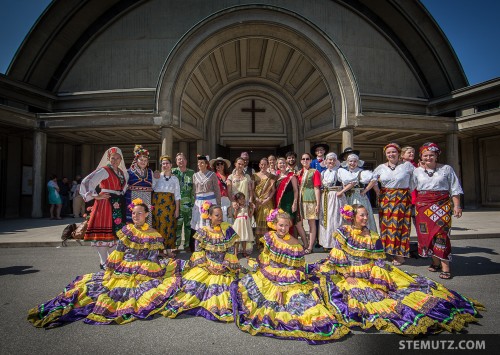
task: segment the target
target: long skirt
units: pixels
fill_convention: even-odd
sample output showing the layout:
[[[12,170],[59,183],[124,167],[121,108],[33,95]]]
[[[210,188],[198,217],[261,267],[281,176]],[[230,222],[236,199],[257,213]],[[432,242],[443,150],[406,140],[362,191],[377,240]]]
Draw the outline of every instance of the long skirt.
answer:
[[[92,241],[97,247],[100,243],[115,244],[117,239],[116,234],[125,224],[126,212],[124,195],[109,194],[112,196],[108,199],[95,200],[90,216],[87,229],[84,238],[85,241]]]
[[[342,225],[342,217],[340,213],[340,208],[344,206],[347,202],[345,195],[338,199],[337,192],[339,189],[329,190],[323,190],[321,197],[321,202],[319,216],[319,244],[325,248],[330,249],[334,247],[334,240],[333,235],[338,228]]]
[[[451,261],[451,245],[449,236],[451,228],[452,205],[447,191],[419,191],[416,203],[416,218],[418,242],[418,254],[423,257],[434,256],[440,259]]]
[[[175,203],[174,194],[169,192],[155,192],[153,195],[153,227],[161,234],[164,239],[165,247],[167,249],[174,249],[176,240],[176,229],[175,208],[176,208]]]
[[[194,205],[192,209],[191,225],[191,229],[197,230],[204,226],[209,224],[208,220],[202,219],[201,216],[201,208],[204,202],[207,201],[211,202],[213,204],[217,203],[214,193],[210,192],[211,193],[203,193],[197,194]]]
[[[226,196],[222,196],[221,199],[221,206],[223,213],[223,221],[232,224],[233,220],[232,216],[228,216],[228,209],[231,205],[231,203],[230,199]]]
[[[408,189],[395,189],[383,188],[379,197],[379,202],[380,206],[379,213],[380,233],[382,242],[384,246],[386,254],[396,256],[409,257],[411,221],[411,195]]]
[[[367,195],[361,195],[361,188],[353,188],[346,193],[347,202],[349,205],[358,204],[363,205],[367,210],[369,219],[368,220],[368,228],[373,231],[378,233],[372,207]]]

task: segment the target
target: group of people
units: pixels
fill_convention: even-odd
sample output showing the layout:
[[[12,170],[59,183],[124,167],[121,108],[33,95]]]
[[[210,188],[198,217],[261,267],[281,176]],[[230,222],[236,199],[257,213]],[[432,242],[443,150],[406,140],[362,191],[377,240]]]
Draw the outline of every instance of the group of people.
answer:
[[[336,240],[332,237],[342,224],[341,208],[346,205],[360,204],[368,210],[368,229],[378,232],[369,197],[370,190],[374,191],[378,198],[380,235],[384,250],[396,267],[403,264],[410,255],[410,232],[413,219],[418,237],[418,253],[424,257],[433,257],[428,271],[437,272],[442,279],[451,279],[450,261],[451,257],[450,233],[452,216],[461,217],[460,196],[462,189],[453,168],[436,162],[441,151],[435,143],[426,143],[420,148],[418,165],[414,160],[415,150],[411,147],[401,147],[393,142],[382,148],[387,161],[371,171],[362,169],[364,162],[359,158],[360,151],[347,148],[337,157],[324,142],[313,146],[310,153],[300,155],[301,168],[297,167],[297,153],[289,152],[283,157],[268,156],[260,159],[258,173],[251,168],[247,151],[232,162],[221,157],[210,159],[204,155],[197,155],[198,172],[187,167],[187,157],[179,152],[174,159],[167,155],[160,156],[161,172],[149,169],[149,151],[138,144],[134,149],[134,159],[129,169],[125,168],[121,149],[113,147],[106,151],[95,171],[81,181],[79,196],[86,201],[94,201],[85,237],[97,250],[100,257],[100,267],[104,269],[106,260],[117,244],[117,233],[127,222],[131,222],[131,214],[126,207],[137,197],[153,207],[147,221],[164,238],[165,254],[172,258],[181,247],[194,253],[195,245],[193,237],[197,230],[209,223],[202,217],[205,201],[222,207],[224,221],[230,223],[240,239],[234,246],[236,255],[249,256],[254,244],[268,232],[267,217],[272,209],[280,208],[291,217],[290,233],[300,239],[306,254],[312,253],[316,242],[329,252]],[[309,233],[305,232],[303,223],[307,223]]]
[[[79,192],[81,180],[81,176],[77,176],[70,185],[69,178],[64,177],[59,181],[57,175],[52,174],[49,179],[47,186],[50,219],[62,219],[62,216],[69,215],[73,217],[82,217],[85,213],[85,203]]]
[[[30,310],[27,318],[34,326],[50,328],[83,319],[88,324],[124,324],[139,319],[152,319],[156,315],[174,319],[181,314],[200,316],[213,321],[233,323],[244,332],[285,339],[304,340],[314,345],[339,339],[351,332],[351,328],[376,329],[408,336],[460,331],[470,322],[476,322],[480,304],[423,276],[405,273],[386,261],[384,249],[378,234],[368,228],[369,218],[367,208],[358,204],[344,206],[339,210],[345,223],[332,236],[334,242],[328,257],[313,264],[306,263],[305,250],[297,238],[290,234],[291,216],[280,209],[272,209],[266,217],[267,231],[260,239],[263,247],[257,259],[248,259],[248,268],[242,267],[237,257],[235,244],[239,242],[239,236],[228,222],[224,222],[223,208],[206,200],[201,205],[200,219],[203,223],[193,236],[195,250],[187,262],[164,255],[164,237],[147,223],[151,207],[138,197],[127,206],[131,213],[132,223],[125,225],[117,232],[118,244],[107,260],[105,270],[77,277],[56,297]]]

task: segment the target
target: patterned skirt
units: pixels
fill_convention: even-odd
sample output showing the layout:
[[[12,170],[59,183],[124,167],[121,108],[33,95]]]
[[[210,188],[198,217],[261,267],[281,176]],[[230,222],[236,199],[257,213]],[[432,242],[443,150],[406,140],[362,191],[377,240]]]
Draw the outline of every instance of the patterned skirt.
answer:
[[[306,341],[312,344],[317,344],[338,339],[349,333],[349,329],[340,323],[335,316],[338,312],[331,312],[324,305],[317,287],[310,282],[296,284],[288,286],[286,291],[280,288],[264,276],[262,271],[258,270],[253,273],[245,275],[239,282],[232,285],[231,290],[234,302],[234,311],[238,328],[253,335],[262,335],[279,338]],[[282,293],[283,303],[279,303],[276,295],[278,290]]]
[[[176,243],[176,226],[177,221],[175,218],[175,207],[176,209],[174,194],[169,192],[154,192],[153,195],[152,202],[154,207],[153,212],[153,226],[163,237],[165,241],[165,249],[175,249]]]
[[[161,314],[166,317],[173,318],[177,317],[179,314],[184,313],[196,316],[200,316],[213,321],[230,322],[234,321],[231,297],[230,294],[230,285],[235,279],[235,275],[230,273],[216,274],[209,272],[207,268],[203,266],[195,266],[184,273],[182,277],[182,282],[181,289],[168,303],[164,308]]]
[[[440,259],[451,261],[451,245],[449,236],[451,228],[452,205],[447,191],[419,191],[417,197],[416,206],[416,219],[418,242],[418,249],[419,255],[423,257],[434,256]]]
[[[478,311],[485,308],[476,301],[465,297],[428,278],[414,274],[408,274],[397,268],[384,262],[379,262],[375,265],[369,263],[353,266],[343,275],[337,272],[330,262],[328,260],[308,265],[308,272],[313,274],[312,280],[320,285],[326,305],[333,312],[340,312],[344,318],[343,322],[351,327],[357,326],[367,330],[372,327],[392,333],[408,335],[430,334],[445,331],[453,332],[462,330],[469,322],[477,322]],[[351,277],[347,281],[346,276]]]
[[[379,205],[380,203],[379,213],[380,233],[382,242],[384,245],[386,254],[397,256],[409,257],[411,221],[411,195],[408,189],[396,189],[382,188],[379,198]]]
[[[125,200],[123,195],[110,194],[111,196],[109,199],[95,200],[90,216],[87,229],[85,233],[84,240],[93,242],[92,245],[98,246],[106,244],[110,246],[116,244],[116,234],[125,224],[126,213]]]

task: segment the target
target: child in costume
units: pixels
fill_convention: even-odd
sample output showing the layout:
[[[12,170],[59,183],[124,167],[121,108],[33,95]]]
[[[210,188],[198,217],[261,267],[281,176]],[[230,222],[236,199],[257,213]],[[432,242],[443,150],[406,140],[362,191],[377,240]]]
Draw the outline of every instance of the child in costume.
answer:
[[[160,252],[164,247],[162,236],[145,222],[149,213],[149,207],[140,199],[134,199],[131,204],[133,224],[128,224],[117,233],[119,239],[116,250],[108,257],[105,271],[80,276],[67,286],[63,292],[53,299],[30,310],[27,318],[34,326],[39,327],[49,328],[84,319],[84,323],[97,325],[104,324],[125,324],[137,319],[146,319],[160,311],[162,307],[175,293],[180,288],[183,263],[177,260],[160,258]]]
[[[163,309],[162,314],[167,317],[174,318],[183,313],[200,316],[210,320],[215,320],[223,322],[234,322],[231,298],[229,290],[230,285],[238,276],[240,269],[240,265],[235,253],[235,244],[239,238],[229,223],[223,222],[223,213],[221,207],[206,201],[201,206],[201,219],[210,221],[209,225],[204,224],[193,236],[195,242],[194,251],[182,276],[181,290],[173,297]]]
[[[365,329],[373,327],[398,334],[411,335],[434,333],[445,330],[450,332],[460,331],[470,322],[477,322],[476,316],[483,307],[475,301],[467,298],[428,278],[415,274],[406,273],[386,261],[384,249],[379,235],[367,227],[369,218],[367,209],[360,204],[344,206],[340,211],[348,224],[340,227],[334,235],[335,243],[328,257],[314,264],[308,265],[308,273],[321,284],[325,301],[332,312],[341,311],[347,324]]]
[[[235,202],[229,210],[232,215],[233,220],[234,218],[233,228],[238,235],[240,239],[239,240],[242,245],[242,252],[244,257],[248,257],[247,248],[247,242],[254,242],[254,237],[250,221],[252,213],[253,212],[251,207],[246,205],[246,197],[242,192],[238,192],[234,197]],[[238,253],[238,243],[236,246],[236,256]]]
[[[268,225],[273,231],[266,233],[262,239],[264,247],[257,261],[250,259],[249,264],[254,271],[246,275],[238,282],[233,284],[231,291],[233,298],[235,320],[238,328],[253,335],[258,334],[286,339],[303,340],[313,344],[338,339],[349,333],[349,329],[338,321],[339,315],[328,310],[322,300],[318,286],[309,281],[305,273],[305,266],[304,249],[297,239],[289,234],[289,228],[291,224],[290,216],[281,210],[272,210],[268,218]]]

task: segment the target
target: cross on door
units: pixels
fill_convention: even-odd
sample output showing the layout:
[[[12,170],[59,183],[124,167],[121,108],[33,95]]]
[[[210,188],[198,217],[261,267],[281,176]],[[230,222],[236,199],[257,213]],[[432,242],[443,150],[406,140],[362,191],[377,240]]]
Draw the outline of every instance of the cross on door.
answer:
[[[252,114],[252,133],[255,133],[255,113],[258,112],[265,112],[265,109],[259,109],[255,108],[255,101],[256,100],[252,99],[252,107],[250,108],[242,108],[241,111],[244,112],[251,112]]]

